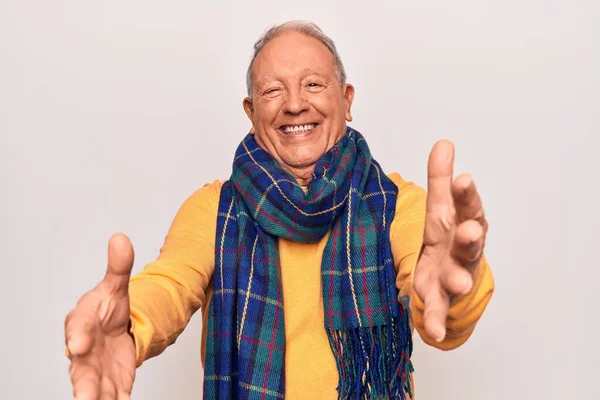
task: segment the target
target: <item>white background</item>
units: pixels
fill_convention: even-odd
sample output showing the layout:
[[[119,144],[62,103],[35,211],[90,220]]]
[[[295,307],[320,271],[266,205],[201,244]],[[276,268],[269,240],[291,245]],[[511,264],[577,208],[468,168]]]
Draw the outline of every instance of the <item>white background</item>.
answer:
[[[71,391],[63,348],[63,320],[78,298],[103,276],[108,238],[115,231],[127,232],[136,247],[136,272],[156,257],[173,216],[186,197],[206,182],[228,178],[234,150],[250,126],[241,107],[245,91],[245,73],[253,43],[269,25],[291,19],[313,19],[335,40],[356,93],[353,126],[365,135],[375,156],[387,172],[398,171],[407,179],[425,185],[427,156],[435,140],[449,137],[456,145],[456,172],[472,172],[482,196],[490,225],[487,253],[496,281],[496,293],[471,339],[460,349],[446,353],[430,348],[417,339],[414,355],[418,399],[598,399],[600,290],[598,269],[600,104],[600,4],[596,1],[513,0],[509,1],[279,1],[47,1],[1,0],[0,7],[0,236],[2,275],[0,279],[0,399],[67,399]],[[202,383],[200,360],[200,314],[196,315],[175,345],[139,369],[133,399],[200,399]]]

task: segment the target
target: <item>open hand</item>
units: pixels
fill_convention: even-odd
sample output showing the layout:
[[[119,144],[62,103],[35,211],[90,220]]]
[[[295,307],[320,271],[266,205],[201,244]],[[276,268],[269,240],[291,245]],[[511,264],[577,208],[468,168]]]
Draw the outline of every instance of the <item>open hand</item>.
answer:
[[[481,200],[470,175],[462,174],[453,181],[454,145],[445,139],[435,144],[430,154],[428,164],[428,185],[426,205],[426,214],[423,247],[415,270],[414,281],[414,289],[425,305],[424,318],[425,330],[428,336],[439,342],[446,337],[446,321],[451,303],[471,291],[473,284],[473,272],[480,262],[483,252],[488,226],[484,216]]]
[[[128,289],[134,254],[131,243],[125,235],[117,234],[111,237],[108,248],[108,264],[105,276],[96,287],[81,297],[77,305],[68,315],[65,322],[65,338],[69,357],[71,361],[70,373],[75,399],[107,399],[124,400],[130,398],[136,367],[134,342],[128,331],[130,312]]]

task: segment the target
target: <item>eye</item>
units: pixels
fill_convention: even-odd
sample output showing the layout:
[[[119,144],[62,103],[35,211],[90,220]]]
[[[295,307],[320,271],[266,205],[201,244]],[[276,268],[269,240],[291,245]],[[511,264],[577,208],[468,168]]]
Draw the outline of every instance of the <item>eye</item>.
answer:
[[[280,90],[279,88],[271,88],[264,91],[265,96],[266,95],[273,94]]]
[[[324,86],[321,84],[317,82],[310,82],[306,84],[306,90],[307,90],[311,92],[318,92],[324,89]]]

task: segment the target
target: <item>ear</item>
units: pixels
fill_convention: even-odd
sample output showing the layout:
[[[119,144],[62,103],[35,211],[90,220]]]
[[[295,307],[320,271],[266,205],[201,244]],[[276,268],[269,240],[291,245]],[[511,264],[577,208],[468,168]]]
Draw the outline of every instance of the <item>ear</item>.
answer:
[[[354,96],[355,91],[353,85],[349,84],[345,84],[342,89],[343,91],[343,102],[346,122],[347,121],[349,122],[352,121],[351,107],[353,102]]]
[[[255,133],[255,127],[253,118],[254,110],[253,102],[252,98],[248,97],[246,97],[243,101],[243,107],[245,112],[251,122],[252,126],[250,131],[251,135]]]

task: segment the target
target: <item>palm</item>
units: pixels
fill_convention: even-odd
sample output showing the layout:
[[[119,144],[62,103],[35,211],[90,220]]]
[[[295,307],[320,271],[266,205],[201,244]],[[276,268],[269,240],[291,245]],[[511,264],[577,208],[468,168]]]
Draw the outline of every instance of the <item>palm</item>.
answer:
[[[117,393],[130,394],[132,390],[133,383],[135,376],[135,351],[134,344],[128,333],[125,332],[115,337],[103,336],[104,343],[98,346],[93,350],[94,356],[98,358],[101,366],[102,376],[113,385]]]
[[[83,296],[76,307],[67,317],[65,331],[71,364],[71,377],[74,393],[78,398],[93,399],[129,399],[135,375],[135,345],[128,331],[129,317],[130,313],[128,291],[128,282],[133,260],[133,251],[127,238],[123,236],[114,236],[109,246],[109,264],[105,278],[92,290]]]
[[[425,304],[425,330],[429,336],[439,341],[445,337],[445,322],[451,302],[457,297],[468,293],[473,286],[472,272],[479,263],[483,250],[487,228],[480,199],[470,176],[462,175],[453,180],[454,147],[449,141],[440,141],[433,147],[428,164],[428,185],[425,226],[422,252],[416,267],[414,281],[414,288]]]

